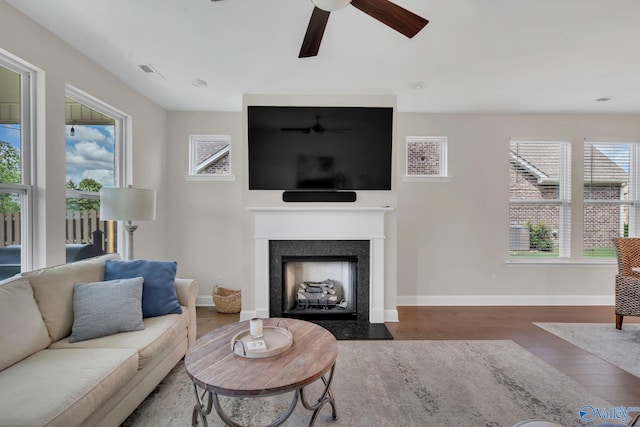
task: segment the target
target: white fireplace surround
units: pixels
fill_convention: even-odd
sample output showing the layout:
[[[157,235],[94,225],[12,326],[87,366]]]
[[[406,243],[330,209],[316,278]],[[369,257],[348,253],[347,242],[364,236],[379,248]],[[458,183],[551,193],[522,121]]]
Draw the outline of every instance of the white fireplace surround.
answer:
[[[269,318],[269,240],[368,240],[370,244],[370,284],[369,319],[371,323],[384,323],[385,317],[384,292],[385,294],[384,271],[385,256],[384,251],[385,229],[384,215],[393,209],[389,207],[252,207],[247,209],[254,213],[255,253],[254,310],[241,310],[240,319],[244,321],[254,317]]]

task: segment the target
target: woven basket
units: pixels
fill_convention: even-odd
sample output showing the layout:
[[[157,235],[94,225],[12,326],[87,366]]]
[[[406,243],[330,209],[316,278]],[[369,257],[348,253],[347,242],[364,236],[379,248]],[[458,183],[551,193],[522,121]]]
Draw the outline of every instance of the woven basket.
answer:
[[[216,285],[215,284],[212,296],[215,306],[217,312],[222,313],[240,313],[241,294],[241,290],[232,290]]]

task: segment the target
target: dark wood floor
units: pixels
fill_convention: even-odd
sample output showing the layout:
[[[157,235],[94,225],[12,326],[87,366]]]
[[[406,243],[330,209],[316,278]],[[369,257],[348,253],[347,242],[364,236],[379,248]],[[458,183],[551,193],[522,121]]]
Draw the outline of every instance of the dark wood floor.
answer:
[[[531,322],[610,323],[614,327],[613,306],[559,306],[441,307],[407,307],[398,307],[400,321],[385,324],[396,340],[511,340],[517,343],[578,382],[591,392],[603,398],[615,406],[640,406],[640,379],[565,341],[535,326]],[[239,320],[239,314],[219,314],[211,307],[197,307],[198,337],[213,329]],[[626,317],[624,323],[640,323],[640,318]]]

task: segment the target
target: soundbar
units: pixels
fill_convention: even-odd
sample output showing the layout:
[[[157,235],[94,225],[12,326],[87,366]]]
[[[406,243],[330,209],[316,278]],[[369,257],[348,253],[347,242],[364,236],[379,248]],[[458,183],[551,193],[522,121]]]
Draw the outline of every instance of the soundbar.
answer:
[[[284,191],[282,198],[284,202],[356,202],[356,191]]]

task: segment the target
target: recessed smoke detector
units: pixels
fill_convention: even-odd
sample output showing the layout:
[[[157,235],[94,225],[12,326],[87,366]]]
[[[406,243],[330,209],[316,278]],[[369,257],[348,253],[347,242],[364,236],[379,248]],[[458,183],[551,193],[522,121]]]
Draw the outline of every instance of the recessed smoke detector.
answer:
[[[409,87],[412,89],[416,90],[420,90],[424,88],[424,83],[420,81],[418,81],[410,83]]]
[[[139,64],[138,67],[148,76],[155,79],[162,80],[166,80],[166,78],[155,69],[152,65],[148,64]]]
[[[194,79],[192,82],[192,86],[200,88],[202,87],[206,87],[208,84],[205,80],[199,79]]]

